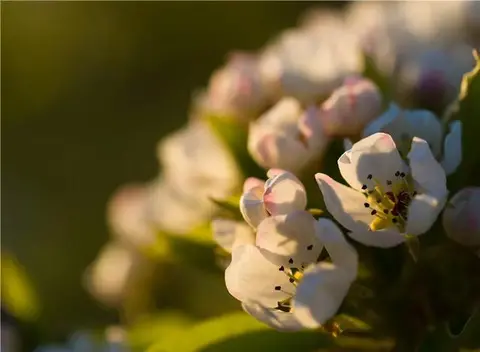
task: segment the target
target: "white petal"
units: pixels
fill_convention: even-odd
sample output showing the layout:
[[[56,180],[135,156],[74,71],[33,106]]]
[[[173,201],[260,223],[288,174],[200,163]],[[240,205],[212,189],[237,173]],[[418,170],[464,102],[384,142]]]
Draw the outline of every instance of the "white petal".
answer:
[[[248,224],[254,228],[256,228],[261,221],[268,216],[268,215],[264,207],[263,198],[263,187],[255,187],[252,188],[241,196],[239,205],[241,213]]]
[[[256,239],[257,246],[265,251],[264,253],[270,260],[276,264],[300,268],[302,264],[305,266],[310,263],[315,262],[322,250],[322,246],[315,235],[315,226],[316,222],[312,215],[305,211],[296,211],[285,215],[280,215],[272,216],[264,220],[258,227]]]
[[[388,248],[396,246],[404,242],[406,238],[397,229],[392,227],[393,228],[384,229],[376,231],[362,230],[364,231],[355,231],[348,233],[349,237],[365,245],[383,248]]]
[[[263,197],[265,207],[268,212],[273,215],[287,214],[288,213],[297,210],[304,210],[307,203],[306,192],[302,183],[296,176],[289,172],[284,172],[268,180],[265,186],[265,191]]]
[[[419,194],[414,197],[408,208],[408,220],[406,226],[406,233],[412,235],[419,235],[428,231],[435,221],[442,209],[445,203],[445,198],[441,199],[425,194]]]
[[[346,152],[339,158],[338,163],[341,174],[350,185],[352,187],[358,189],[364,184],[370,189],[374,188],[373,180],[377,180],[385,187],[388,180],[394,179],[397,171],[406,171],[408,168],[402,160],[394,142],[390,135],[383,133],[376,133],[361,140],[353,145],[352,149]],[[372,175],[373,179],[368,179],[368,175]]]
[[[303,327],[297,320],[293,314],[288,312],[284,312],[279,310],[266,308],[256,303],[242,303],[242,307],[246,312],[254,317],[258,320],[277,330],[282,331],[297,331],[303,329]]]
[[[423,193],[431,194],[438,198],[442,198],[446,196],[447,192],[446,183],[446,177],[443,169],[434,157],[426,141],[416,137],[413,137],[412,146],[408,156],[410,163],[411,173],[413,178],[421,188]]]
[[[353,189],[343,185],[337,182],[325,174],[319,173],[314,175],[323,195],[324,201],[328,211],[332,214],[337,221],[346,228],[352,231],[364,231],[368,229],[370,223],[373,219],[370,209],[365,208],[364,204],[366,199],[363,194]]]
[[[401,112],[400,108],[395,104],[391,103],[388,110],[375,120],[368,124],[363,133],[363,136],[366,137],[378,132],[382,131],[384,127],[391,123],[392,121],[396,119]]]
[[[461,121],[456,120],[449,124],[450,131],[445,138],[443,152],[443,159],[441,163],[444,169],[447,176],[455,172],[462,160],[462,125]]]
[[[343,234],[337,225],[332,221],[326,218],[320,218],[316,224],[316,234],[320,241],[325,247],[333,263],[334,264],[342,268],[352,280],[357,277],[358,265],[358,255],[356,251],[346,240]]]
[[[245,244],[253,244],[255,241],[255,237],[251,228],[247,224],[240,222],[228,219],[214,219],[212,222],[212,229],[214,240],[224,249],[228,252],[231,252],[234,246]]]
[[[351,281],[342,269],[330,263],[322,262],[307,270],[302,280],[297,289],[297,293],[293,301],[293,313],[299,322],[306,327],[311,328],[316,328],[323,324],[329,319],[335,315],[343,301],[349,289]]]
[[[246,244],[234,248],[232,254],[232,260],[225,272],[225,280],[227,289],[232,296],[243,302],[248,302],[253,301],[270,308],[275,308],[279,302],[291,297],[295,291],[295,287],[289,281],[288,276],[275,265],[265,258],[258,248],[253,245]],[[276,287],[280,288],[277,291]]]
[[[405,133],[412,137],[417,137],[423,139],[428,142],[429,146],[432,151],[433,155],[437,156],[441,154],[442,144],[441,146],[442,136],[442,128],[439,119],[431,112],[427,110],[408,110],[404,112],[404,117],[408,123],[404,127],[408,126],[408,130],[402,131],[397,131],[397,133]]]
[[[263,189],[264,187],[265,181],[262,180],[254,177],[248,177],[244,182],[243,189],[243,193],[245,193],[255,188]]]

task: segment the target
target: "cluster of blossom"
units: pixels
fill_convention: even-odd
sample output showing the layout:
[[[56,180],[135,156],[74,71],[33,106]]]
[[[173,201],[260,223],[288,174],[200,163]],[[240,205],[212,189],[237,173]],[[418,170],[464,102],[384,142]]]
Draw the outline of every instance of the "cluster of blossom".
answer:
[[[443,123],[438,115],[458,94],[462,75],[473,67],[471,48],[480,45],[480,2],[466,1],[436,3],[406,1],[402,2],[355,2],[343,13],[311,12],[297,28],[287,30],[257,53],[233,53],[224,66],[212,74],[207,88],[196,95],[188,125],[159,142],[157,153],[162,171],[156,179],[145,185],[131,185],[121,188],[110,201],[108,217],[114,237],[89,270],[88,287],[100,300],[118,305],[129,290],[134,289],[136,275],[150,265],[140,251],[155,242],[158,232],[183,235],[214,217],[219,208],[211,199],[226,199],[241,192],[242,174],[233,156],[207,123],[208,116],[222,117],[249,131],[247,148],[251,158],[268,171],[268,181],[246,178],[239,208],[246,223],[229,219],[215,219],[212,225],[215,240],[233,256],[225,274],[227,288],[249,314],[280,330],[295,330],[320,326],[336,314],[357,275],[359,255],[343,234],[367,246],[392,247],[428,231],[444,208],[443,221],[446,233],[456,240],[477,250],[480,245],[480,221],[475,210],[480,198],[478,187],[464,189],[448,200],[446,177],[455,172],[462,159],[462,123],[456,120]],[[315,218],[307,209],[307,195],[300,179],[314,178],[311,170],[320,171],[330,142],[343,139],[346,151],[338,159],[338,169],[350,188],[321,173],[315,175],[328,212],[335,221],[325,217]],[[363,76],[367,56],[387,79],[391,94],[387,96],[382,88]],[[419,109],[424,104],[435,111]]]

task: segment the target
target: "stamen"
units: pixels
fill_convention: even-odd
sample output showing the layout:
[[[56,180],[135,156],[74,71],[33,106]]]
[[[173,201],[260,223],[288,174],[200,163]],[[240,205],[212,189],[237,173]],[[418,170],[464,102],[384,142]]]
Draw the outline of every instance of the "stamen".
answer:
[[[362,190],[366,190],[367,189],[367,185],[363,184],[362,186]]]
[[[371,175],[373,174],[369,174],[367,177],[367,179],[371,180],[373,176]]]
[[[284,271],[285,270],[284,266],[281,266],[279,269],[279,271]]]
[[[275,286],[275,290],[278,291],[280,291],[281,290],[281,286]]]
[[[289,261],[290,264],[293,264],[294,262],[292,258],[290,258]]]
[[[313,249],[313,245],[309,245],[308,247],[307,245],[307,250],[312,250]]]
[[[370,207],[369,203],[365,202],[364,205],[367,209],[368,208]]]

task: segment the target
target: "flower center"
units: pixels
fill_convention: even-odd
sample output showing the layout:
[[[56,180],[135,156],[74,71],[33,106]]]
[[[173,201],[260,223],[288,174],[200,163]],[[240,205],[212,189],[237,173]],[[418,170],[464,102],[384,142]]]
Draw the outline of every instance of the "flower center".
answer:
[[[391,180],[387,180],[384,185],[370,173],[367,177],[370,187],[366,184],[361,186],[366,198],[364,206],[371,209],[371,214],[373,218],[369,226],[370,231],[376,231],[391,227],[397,227],[402,234],[405,230],[406,221],[408,220],[408,207],[416,194],[411,176],[397,170]]]

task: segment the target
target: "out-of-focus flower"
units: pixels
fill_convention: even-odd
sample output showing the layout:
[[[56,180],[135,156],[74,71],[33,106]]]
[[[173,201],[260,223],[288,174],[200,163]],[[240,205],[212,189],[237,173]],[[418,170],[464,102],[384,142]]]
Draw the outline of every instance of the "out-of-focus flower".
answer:
[[[446,178],[444,170],[434,157],[426,141],[417,137],[413,138],[411,149],[408,154],[409,166],[403,161],[391,136],[384,133],[376,133],[359,141],[338,159],[340,172],[350,187],[338,183],[325,174],[319,173],[315,176],[322,192],[327,209],[344,227],[351,231],[348,236],[366,245],[381,247],[393,247],[405,241],[407,235],[419,235],[425,233],[433,224],[444,206],[448,192],[446,186]]]
[[[452,239],[465,246],[480,246],[480,187],[469,187],[461,190],[454,195],[449,201],[445,207],[442,220],[446,234]]]
[[[248,120],[257,117],[256,115],[265,107],[269,100],[269,93],[264,83],[261,79],[259,72],[258,58],[255,55],[243,53],[234,53],[230,57],[226,65],[214,72],[210,80],[208,88],[203,98],[202,107],[206,113],[210,113],[229,116],[242,120]]]
[[[122,186],[114,195],[111,199],[108,206],[108,221],[114,235],[121,240],[140,248],[150,245],[156,241],[156,232],[149,216],[148,205],[149,190],[147,186],[138,184]]]
[[[244,186],[243,193],[240,199],[240,210],[246,222],[254,228],[256,228],[260,222],[270,215],[282,215],[297,210],[304,210],[307,203],[307,199],[306,192],[302,183],[296,176],[289,172],[277,169],[272,169],[267,172],[268,180],[265,182],[255,178],[249,178],[245,181]]]
[[[362,70],[363,64],[356,40],[356,35],[348,30],[341,19],[330,14],[314,20],[310,20],[308,24],[302,28],[288,30],[266,48],[260,59],[260,68],[263,80],[281,95],[292,96],[306,103],[316,102],[330,94],[336,87],[340,85],[344,78],[353,73],[358,73]]]
[[[88,291],[97,299],[103,303],[110,306],[116,306],[122,302],[130,290],[135,289],[136,278],[139,276],[139,273],[145,270],[149,264],[148,260],[141,255],[132,248],[120,242],[113,241],[106,244],[101,250],[97,258],[86,271],[85,280],[85,284]]]
[[[336,89],[328,99],[323,103],[319,114],[325,133],[331,136],[342,136],[355,135],[359,134],[368,123],[379,115],[381,111],[382,98],[378,89],[372,81],[358,77],[349,77],[340,88]]]
[[[157,151],[160,162],[163,166],[163,178],[173,189],[189,198],[201,198],[206,200],[210,197],[221,199],[227,198],[239,187],[241,180],[239,169],[231,154],[205,123],[199,120],[193,120],[186,127],[170,135],[159,143]]]
[[[439,119],[431,112],[427,110],[402,110],[395,104],[391,104],[388,110],[377,119],[370,123],[365,129],[363,133],[363,138],[378,132],[384,132],[390,134],[395,142],[399,150],[405,153],[409,150],[410,144],[413,137],[418,137],[428,142],[430,149],[435,157],[441,164],[447,175],[451,174],[457,169],[461,162],[462,158],[462,123],[457,120],[450,123],[448,133],[444,132]],[[352,143],[346,143],[347,147]]]
[[[318,117],[319,109],[311,105],[307,110],[303,110],[299,102],[293,98],[284,98],[256,121],[251,123],[248,141],[248,149],[254,160],[265,168],[278,168],[297,173],[311,163],[320,159],[323,155],[329,142]]]
[[[0,340],[1,346],[0,350],[4,352],[17,352],[21,351],[21,343],[18,332],[15,326],[5,321],[5,315],[2,309],[1,335],[1,339]]]
[[[86,333],[79,332],[72,335],[66,345],[50,345],[38,347],[34,352],[104,352],[127,352],[131,350],[124,345],[124,340],[120,341],[99,341],[95,340],[92,336]]]
[[[285,215],[278,215],[267,218],[259,226],[255,245],[247,244],[233,248],[232,261],[225,273],[226,286],[230,294],[242,302],[244,310],[259,320],[276,329],[287,331],[318,327],[335,315],[357,274],[358,257],[355,251],[345,240],[342,233],[334,223],[327,219],[321,219],[317,222],[310,214],[304,211],[298,211]],[[333,262],[316,262],[324,245]]]
[[[212,221],[212,227],[213,237],[219,246],[223,248],[227,252],[231,253],[234,248],[240,245],[247,244],[253,244],[255,241],[255,237],[251,227],[244,223],[245,222],[230,220],[232,219],[221,219],[219,218]]]

